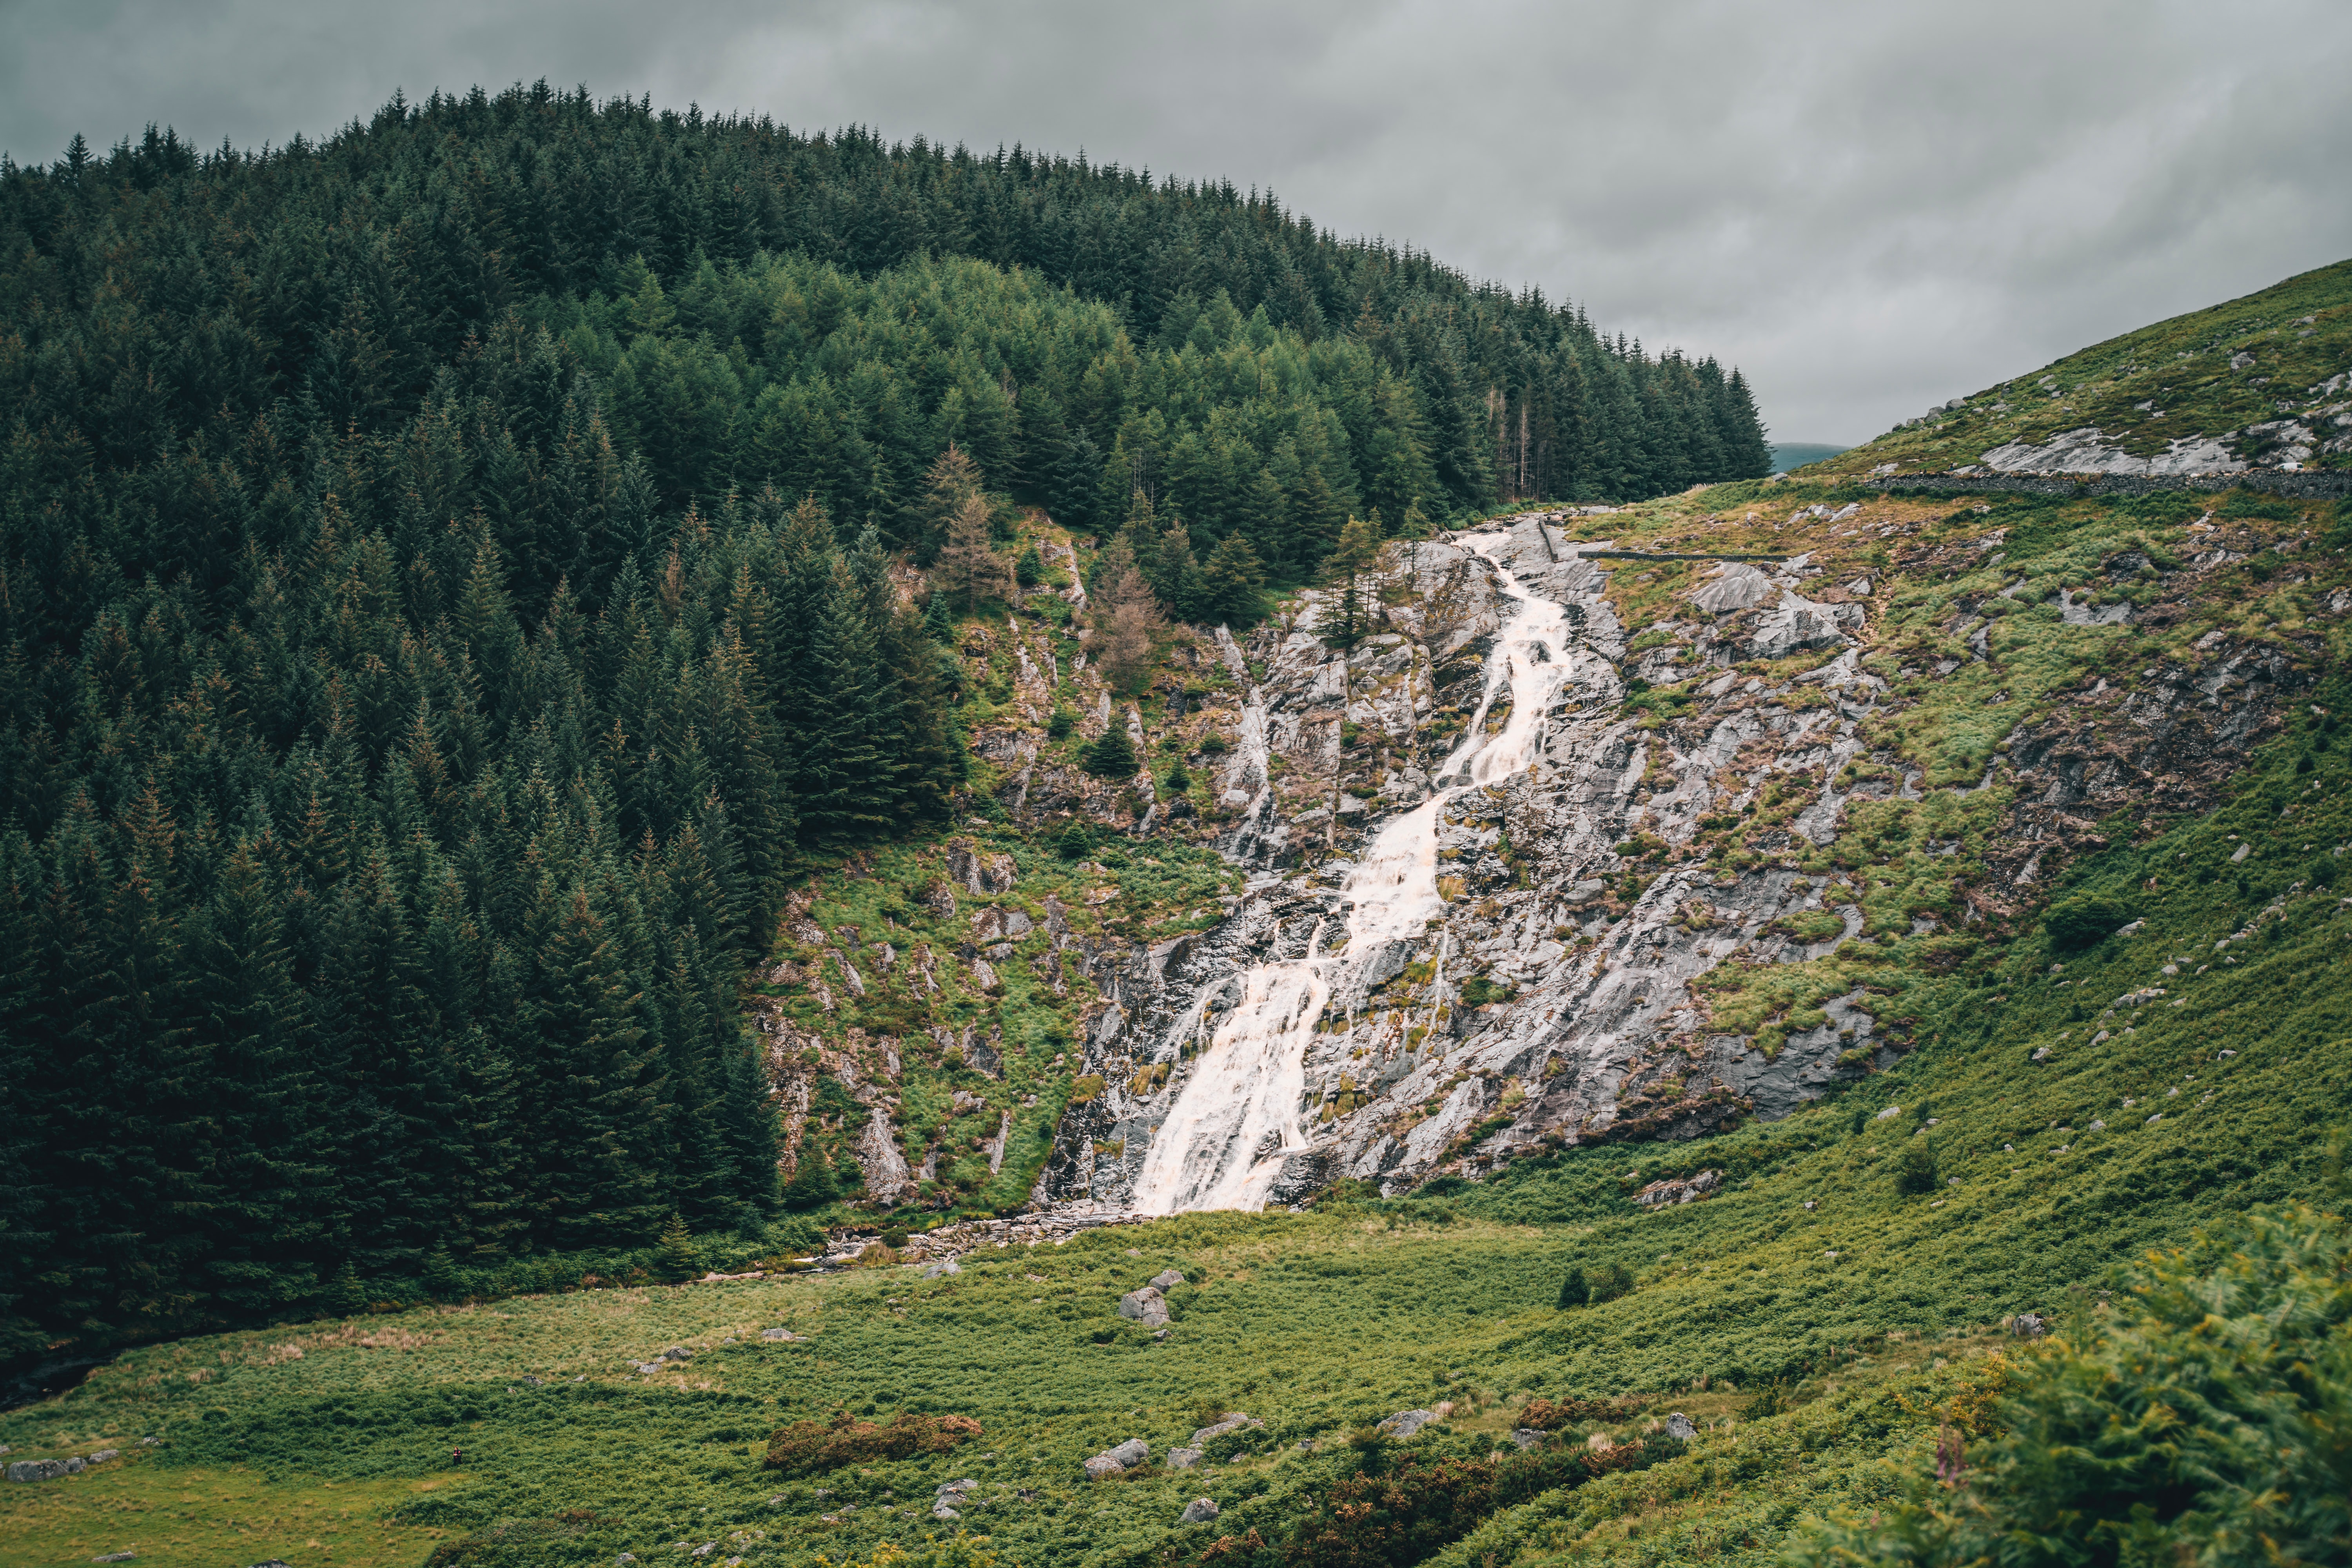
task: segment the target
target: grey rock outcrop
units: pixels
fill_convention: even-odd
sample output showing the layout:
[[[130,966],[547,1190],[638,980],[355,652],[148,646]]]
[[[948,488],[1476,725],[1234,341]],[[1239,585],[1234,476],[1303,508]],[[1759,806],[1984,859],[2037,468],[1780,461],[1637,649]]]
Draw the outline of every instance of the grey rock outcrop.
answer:
[[[1165,1299],[1157,1288],[1148,1285],[1120,1297],[1118,1311],[1122,1318],[1139,1322],[1147,1327],[1155,1328],[1167,1324],[1171,1320]]]
[[[1396,549],[1387,567],[1408,588],[1389,626],[1342,655],[1317,635],[1330,596],[1310,589],[1297,617],[1217,645],[1243,709],[1230,755],[1202,766],[1227,818],[1219,844],[1247,879],[1215,926],[1137,945],[1070,940],[1055,972],[1094,992],[1071,1070],[1104,1085],[1059,1121],[1034,1196],[1076,1213],[1134,1210],[1157,1142],[1262,966],[1315,958],[1328,995],[1296,1060],[1300,1111],[1280,1136],[1245,1149],[1252,1204],[1296,1203],[1346,1177],[1393,1195],[1444,1172],[1475,1181],[1551,1146],[1620,1140],[1687,1141],[1746,1119],[1778,1120],[1899,1058],[1911,1044],[1882,992],[1858,986],[1795,1025],[1743,1036],[1713,1024],[1693,984],[1721,964],[1809,963],[1877,936],[1848,879],[1800,868],[1885,805],[2014,784],[2003,828],[1950,910],[1915,918],[1911,935],[2011,919],[2110,814],[2148,800],[2183,810],[2197,798],[2180,777],[2226,775],[2305,675],[2271,650],[2213,637],[2124,694],[2090,691],[2018,731],[1979,778],[1940,781],[1874,742],[1876,722],[1959,662],[2003,658],[1991,619],[1963,606],[1941,631],[1948,653],[1897,672],[1867,643],[1872,605],[1891,605],[1914,564],[1865,502],[1802,508],[1816,521],[1887,540],[1890,562],[1864,574],[1797,555],[1777,563],[1723,563],[1635,657],[1608,592],[1612,579],[1654,569],[1519,519],[1476,552],[1451,541]],[[1444,769],[1454,736],[1506,721],[1489,706],[1489,658],[1516,605],[1496,563],[1525,592],[1559,606],[1559,633],[1540,647],[1551,684],[1517,770],[1472,787]],[[1440,899],[1422,927],[1348,951],[1349,878],[1381,828],[1443,795],[1429,816]],[[1385,770],[1360,814],[1300,821],[1328,805],[1347,723]],[[1625,707],[1635,674],[1677,691],[1673,720]],[[1999,554],[1998,532],[1937,546],[1939,573]],[[2099,585],[2147,584],[2145,559],[2121,552]],[[1652,1190],[1643,1207],[1698,1200],[1717,1177]],[[2055,613],[2112,616],[2073,586]],[[1729,822],[1739,852],[1727,859],[1699,852]],[[1771,674],[1741,668],[1759,653],[1791,658],[1814,654]]]
[[[1703,1200],[1720,1189],[1723,1173],[1716,1170],[1703,1170],[1686,1178],[1672,1178],[1653,1182],[1634,1194],[1633,1199],[1637,1205],[1653,1208],[1672,1206]]]
[[[1377,1430],[1401,1440],[1409,1439],[1424,1426],[1440,1419],[1435,1411],[1423,1408],[1413,1408],[1393,1414],[1377,1424]]]
[[[1089,1479],[1105,1479],[1126,1472],[1148,1462],[1150,1450],[1145,1441],[1139,1437],[1131,1437],[1123,1443],[1087,1459],[1083,1466]]]
[[[1195,1500],[1187,1505],[1181,1515],[1181,1522],[1190,1524],[1209,1522],[1218,1518],[1220,1511],[1219,1505],[1212,1499],[1201,1498]]]
[[[1666,1436],[1678,1441],[1688,1442],[1696,1436],[1696,1426],[1688,1415],[1681,1412],[1673,1412],[1666,1419],[1664,1429]]]
[[[86,1468],[86,1461],[79,1456],[66,1458],[18,1460],[7,1465],[5,1474],[8,1480],[14,1482],[38,1482],[50,1480],[79,1473]]]

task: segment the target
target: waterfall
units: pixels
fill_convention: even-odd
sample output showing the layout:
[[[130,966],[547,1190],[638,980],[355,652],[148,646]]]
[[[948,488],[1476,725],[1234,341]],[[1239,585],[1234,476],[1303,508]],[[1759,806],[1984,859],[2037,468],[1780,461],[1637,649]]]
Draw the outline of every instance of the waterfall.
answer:
[[[1497,633],[1475,717],[1435,775],[1439,789],[1429,801],[1381,826],[1341,889],[1346,941],[1335,952],[1323,952],[1325,922],[1318,921],[1302,956],[1261,963],[1242,976],[1242,1000],[1224,1017],[1153,1139],[1134,1191],[1135,1208],[1147,1214],[1263,1206],[1287,1155],[1307,1145],[1302,1126],[1306,1052],[1334,985],[1349,968],[1385,943],[1418,938],[1443,907],[1434,868],[1444,805],[1461,790],[1493,783],[1528,767],[1542,734],[1543,719],[1567,671],[1568,621],[1563,606],[1528,595],[1492,552],[1506,536],[1489,532],[1460,541],[1496,566],[1515,609]],[[1498,697],[1507,699],[1510,712],[1498,733],[1485,732]],[[1255,691],[1244,721],[1256,718],[1257,748],[1264,748],[1264,711]],[[1269,805],[1270,780],[1249,808],[1252,825]]]

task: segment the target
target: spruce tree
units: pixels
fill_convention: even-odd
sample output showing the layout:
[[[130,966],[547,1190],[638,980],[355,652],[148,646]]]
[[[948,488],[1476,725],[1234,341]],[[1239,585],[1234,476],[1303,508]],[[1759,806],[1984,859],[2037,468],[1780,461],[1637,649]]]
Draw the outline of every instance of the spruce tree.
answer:
[[[436,1300],[455,1300],[462,1289],[463,1278],[446,1244],[436,1243],[424,1258],[422,1282],[426,1292]]]
[[[1256,552],[1243,536],[1237,533],[1220,542],[1202,568],[1202,601],[1200,607],[1202,619],[1232,626],[1246,626],[1255,621],[1260,614],[1257,588],[1265,582],[1265,571]]]
[[[346,1317],[358,1315],[365,1311],[370,1304],[368,1295],[352,1263],[347,1259],[331,1279],[322,1293],[322,1303],[332,1315]]]
[[[657,1247],[660,1276],[671,1283],[682,1283],[693,1278],[700,1269],[698,1247],[681,1215],[673,1211],[660,1236]]]
[[[1139,771],[1139,761],[1125,724],[1115,715],[1101,735],[1086,748],[1081,763],[1087,772],[1102,777],[1129,777]]]

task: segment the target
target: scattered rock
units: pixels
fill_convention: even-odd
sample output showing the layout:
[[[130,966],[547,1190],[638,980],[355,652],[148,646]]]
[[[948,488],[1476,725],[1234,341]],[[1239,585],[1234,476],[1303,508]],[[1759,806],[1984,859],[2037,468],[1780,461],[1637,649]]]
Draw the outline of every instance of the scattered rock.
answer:
[[[1150,1448],[1142,1438],[1130,1439],[1086,1460],[1083,1466],[1089,1479],[1103,1479],[1121,1474],[1148,1461]]]
[[[1148,1283],[1154,1289],[1164,1291],[1187,1283],[1185,1278],[1180,1271],[1171,1268],[1153,1278]]]
[[[960,1274],[961,1268],[957,1258],[950,1257],[925,1266],[920,1271],[920,1278],[929,1279]]]
[[[960,1519],[961,1515],[954,1505],[967,1502],[967,1494],[977,1487],[977,1481],[971,1479],[962,1479],[943,1483],[936,1489],[931,1511],[933,1517],[943,1521]]]
[[[1712,1194],[1721,1187],[1722,1173],[1718,1170],[1703,1170],[1687,1178],[1669,1178],[1652,1183],[1633,1195],[1637,1205],[1647,1207],[1673,1206],[1701,1200]]]
[[[13,1482],[37,1482],[58,1479],[69,1474],[79,1473],[85,1467],[82,1459],[78,1458],[67,1459],[20,1460],[8,1464],[5,1473],[7,1479]]]
[[[95,1464],[108,1462],[120,1457],[120,1449],[108,1448],[97,1451],[89,1456],[89,1463]]]
[[[1530,1450],[1541,1445],[1549,1435],[1539,1429],[1526,1427],[1515,1428],[1510,1435],[1513,1442],[1522,1450]]]
[[[763,1341],[771,1342],[799,1342],[803,1339],[788,1329],[781,1327],[772,1327],[761,1331],[761,1337]]]
[[[1679,1441],[1688,1442],[1696,1436],[1696,1429],[1694,1422],[1683,1412],[1674,1412],[1668,1416],[1664,1429],[1667,1436]]]
[[[1167,1324],[1170,1320],[1165,1300],[1158,1288],[1149,1285],[1120,1297],[1118,1312],[1121,1317],[1155,1328]]]
[[[2012,1318],[2009,1324],[2011,1333],[2020,1339],[2031,1339],[2045,1336],[2049,1331],[2048,1324],[2041,1315],[2034,1313],[2022,1313]]]
[[[1199,1498],[1187,1505],[1181,1517],[1181,1521],[1187,1524],[1206,1522],[1215,1520],[1219,1515],[1219,1506],[1214,1500],[1207,1498]]]
[[[1198,1464],[1203,1457],[1202,1449],[1190,1447],[1180,1447],[1170,1451],[1166,1458],[1166,1465],[1172,1469],[1189,1469]]]
[[[1424,1426],[1441,1418],[1436,1411],[1423,1408],[1413,1408],[1393,1414],[1378,1424],[1379,1430],[1401,1440],[1410,1438]]]
[[[686,1347],[674,1345],[659,1352],[657,1360],[682,1363],[693,1360],[693,1352]]]

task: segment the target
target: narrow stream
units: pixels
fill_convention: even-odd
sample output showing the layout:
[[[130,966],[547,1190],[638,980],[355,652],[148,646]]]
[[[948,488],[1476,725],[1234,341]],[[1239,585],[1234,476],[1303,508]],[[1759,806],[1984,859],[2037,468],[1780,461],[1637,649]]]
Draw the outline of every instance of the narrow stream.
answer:
[[[1436,886],[1436,854],[1444,805],[1454,794],[1507,777],[1529,765],[1548,711],[1567,671],[1568,620],[1562,605],[1530,595],[1493,554],[1506,536],[1488,532],[1456,541],[1494,564],[1516,609],[1497,631],[1478,706],[1455,749],[1437,770],[1432,798],[1379,829],[1342,889],[1346,941],[1330,952],[1323,951],[1327,921],[1317,921],[1301,957],[1262,963],[1242,976],[1243,1000],[1226,1015],[1150,1147],[1133,1197],[1137,1212],[1160,1215],[1202,1209],[1261,1208],[1287,1153],[1307,1146],[1301,1124],[1307,1050],[1335,982],[1384,943],[1420,937],[1444,903]],[[1510,703],[1504,728],[1489,737],[1485,726],[1498,700]]]

